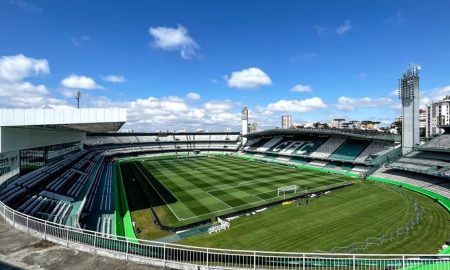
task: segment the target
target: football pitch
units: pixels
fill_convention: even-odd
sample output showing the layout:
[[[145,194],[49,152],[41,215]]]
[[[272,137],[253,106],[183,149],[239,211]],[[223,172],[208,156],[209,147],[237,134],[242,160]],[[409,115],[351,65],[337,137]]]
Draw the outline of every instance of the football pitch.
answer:
[[[193,223],[223,215],[264,205],[306,193],[316,192],[349,184],[353,179],[342,175],[328,174],[322,172],[303,170],[282,165],[257,161],[252,161],[232,156],[215,156],[208,156],[184,158],[162,157],[123,162],[120,165],[130,211],[136,211],[152,207],[157,214],[158,218],[164,225],[174,227]],[[297,186],[297,192],[289,191],[285,193],[279,193],[277,189],[290,186]]]

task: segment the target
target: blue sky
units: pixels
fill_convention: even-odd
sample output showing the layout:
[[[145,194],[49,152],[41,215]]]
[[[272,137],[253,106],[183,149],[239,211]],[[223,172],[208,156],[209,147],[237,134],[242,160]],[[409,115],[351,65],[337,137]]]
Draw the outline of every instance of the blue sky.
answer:
[[[422,65],[421,89],[422,105],[450,93],[450,22],[448,18],[450,2],[446,1],[161,1],[60,1],[0,0],[0,106],[23,108],[63,108],[75,105],[74,92],[82,90],[82,107],[123,107],[128,109],[129,119],[128,127],[136,130],[177,129],[185,128],[192,130],[202,127],[211,130],[220,130],[226,127],[239,128],[239,111],[244,104],[250,106],[250,120],[256,120],[264,127],[278,126],[280,114],[291,113],[296,122],[329,121],[333,116],[357,120],[377,120],[388,123],[400,114],[397,97],[391,93],[397,88],[398,77],[411,64]]]

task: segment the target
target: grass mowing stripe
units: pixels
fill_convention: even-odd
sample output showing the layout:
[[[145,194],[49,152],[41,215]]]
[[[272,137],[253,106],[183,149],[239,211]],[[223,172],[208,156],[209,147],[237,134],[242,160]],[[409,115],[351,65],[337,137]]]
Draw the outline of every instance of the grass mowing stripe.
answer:
[[[220,214],[229,213],[281,199],[277,197],[277,188],[284,186],[295,184],[299,186],[301,190],[310,190],[334,184],[342,183],[350,179],[343,176],[311,171],[305,171],[290,167],[261,162],[247,161],[240,158],[228,156],[215,156],[211,157],[155,160],[143,160],[142,164],[145,169],[173,194],[177,201],[165,207],[158,208],[158,214],[165,209],[172,211],[177,216],[179,220],[167,219],[171,223],[164,225],[176,226],[202,219],[208,216],[213,217]],[[162,214],[169,217],[170,215]]]
[[[363,241],[368,237],[379,237],[383,234],[405,225],[415,214],[410,203],[391,188],[381,184],[362,181],[351,187],[333,192],[318,199],[310,199],[309,206],[300,206],[292,205],[275,207],[251,217],[242,217],[231,222],[231,229],[221,233],[190,238],[180,242],[181,244],[198,245],[207,247],[298,252],[299,251],[312,252],[320,250],[329,251],[336,247],[345,247],[357,242]],[[382,245],[371,245],[367,251],[358,252],[381,253],[435,253],[439,247],[450,235],[448,228],[449,213],[432,200],[409,191],[404,191],[418,201],[425,212],[424,218],[416,228],[409,234],[394,241],[389,241]]]

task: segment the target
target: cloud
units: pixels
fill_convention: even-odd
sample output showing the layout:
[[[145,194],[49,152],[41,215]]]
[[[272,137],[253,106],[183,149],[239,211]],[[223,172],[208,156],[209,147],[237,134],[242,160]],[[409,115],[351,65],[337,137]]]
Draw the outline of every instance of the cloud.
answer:
[[[22,80],[27,77],[42,74],[46,74],[50,73],[49,65],[47,60],[43,59],[39,59],[29,58],[21,54],[13,56],[4,56],[0,58],[0,80],[10,81],[18,81]]]
[[[157,48],[162,49],[168,51],[180,51],[181,57],[185,59],[189,59],[195,56],[199,47],[193,38],[189,36],[187,29],[181,25],[178,25],[177,28],[163,27],[149,27],[149,33],[154,39],[153,45]]]
[[[398,89],[395,89],[393,90],[389,93],[389,96],[398,96]]]
[[[101,76],[102,80],[109,82],[116,83],[122,83],[126,81],[125,77],[121,75],[107,75],[105,76]]]
[[[65,101],[50,97],[50,93],[45,85],[41,84],[36,85],[30,82],[24,80],[30,77],[50,73],[50,68],[47,60],[30,58],[20,54],[13,56],[4,56],[0,58],[0,106],[10,108],[53,108],[65,106]]]
[[[344,34],[350,31],[352,28],[351,22],[348,20],[344,21],[341,25],[340,24],[336,30],[336,33],[340,35]]]
[[[420,102],[420,106],[423,107],[433,102],[441,100],[447,96],[448,95],[450,95],[450,85],[446,86],[445,86],[434,88],[428,91],[422,91],[421,93]]]
[[[326,108],[327,106],[322,100],[321,98],[317,97],[307,99],[299,100],[280,100],[276,102],[268,104],[266,110],[273,112],[308,112],[320,109]]]
[[[192,130],[199,128],[203,128],[213,130],[220,130],[226,127],[235,127],[236,131],[240,125],[240,113],[232,111],[233,107],[231,101],[211,101],[201,105],[195,106],[188,105],[184,99],[176,96],[158,98],[156,97],[141,98],[129,101],[113,101],[106,97],[91,99],[91,105],[97,107],[118,107],[127,109],[127,119],[126,128],[145,131],[156,130],[174,130],[184,128]]]
[[[232,72],[230,77],[226,76],[225,78],[227,81],[229,87],[238,88],[258,88],[262,86],[272,85],[272,82],[269,76],[259,68],[251,67],[251,68],[240,70],[242,71],[236,71]]]
[[[210,111],[219,112],[223,112],[229,110],[233,107],[232,102],[228,100],[224,101],[213,101],[207,102],[204,104],[204,108]]]
[[[186,98],[193,101],[200,100],[201,98],[202,97],[198,94],[194,92],[189,92],[191,93],[186,94]]]
[[[92,40],[89,36],[83,35],[85,36],[77,37],[71,37],[70,40],[75,47],[80,47],[86,43],[91,41]]]
[[[404,14],[403,10],[399,10],[392,16],[386,19],[385,22],[390,24],[397,25],[405,24],[407,22],[407,18],[404,15]]]
[[[61,80],[61,85],[66,88],[73,89],[85,89],[89,90],[96,89],[100,89],[103,87],[101,86],[96,84],[95,80],[89,77],[85,76],[81,76],[74,74],[73,74]]]
[[[314,30],[315,30],[317,34],[322,36],[323,35],[327,32],[327,28],[325,27],[316,25],[315,27],[314,25]]]
[[[297,84],[289,90],[291,91],[289,92],[296,92],[300,93],[305,92],[312,92],[313,90],[311,86],[309,85]]]
[[[337,108],[341,110],[348,111],[354,111],[356,107],[372,107],[389,106],[393,109],[397,103],[395,103],[392,99],[388,98],[372,98],[368,97],[358,98],[353,98],[344,96],[340,96],[338,100]]]
[[[16,6],[30,11],[35,12],[41,13],[43,10],[35,4],[24,0],[10,0],[9,3]]]

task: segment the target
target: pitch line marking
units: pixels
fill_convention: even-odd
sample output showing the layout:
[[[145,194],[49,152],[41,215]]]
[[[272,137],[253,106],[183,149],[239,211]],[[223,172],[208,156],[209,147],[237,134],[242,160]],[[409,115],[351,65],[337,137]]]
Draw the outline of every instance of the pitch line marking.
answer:
[[[157,189],[155,188],[151,182],[138,166],[135,167],[141,172],[141,173],[145,178],[147,181],[158,194],[158,195],[163,201],[172,212],[174,215],[178,220],[179,221],[183,221],[181,220],[180,219],[175,212],[165,200],[161,195]]]
[[[215,196],[208,191],[206,193],[212,197],[216,199],[224,204],[228,206],[228,208],[226,209],[222,209],[225,210],[232,209],[233,207],[229,205],[219,198]],[[220,211],[222,211],[221,209]]]

